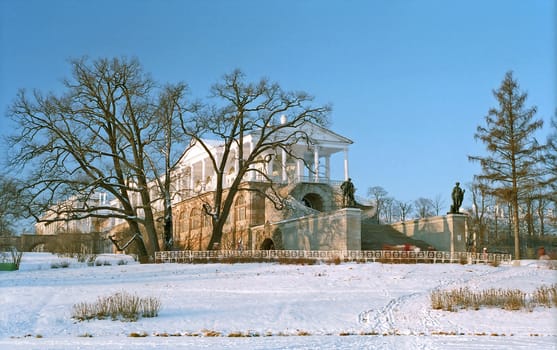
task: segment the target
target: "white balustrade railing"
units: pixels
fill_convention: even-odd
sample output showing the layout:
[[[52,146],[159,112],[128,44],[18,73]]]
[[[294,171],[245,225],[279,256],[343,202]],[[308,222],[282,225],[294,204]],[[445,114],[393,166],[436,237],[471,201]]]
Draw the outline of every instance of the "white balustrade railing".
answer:
[[[354,250],[344,251],[317,251],[295,250],[225,250],[195,251],[188,250],[184,251],[161,251],[155,253],[155,263],[192,263],[215,262],[237,259],[244,261],[252,260],[256,262],[267,261],[274,262],[283,259],[309,259],[319,261],[333,261],[337,259],[346,262],[394,262],[439,263],[510,263],[512,259],[511,254],[434,251],[402,251],[390,250],[358,251]]]

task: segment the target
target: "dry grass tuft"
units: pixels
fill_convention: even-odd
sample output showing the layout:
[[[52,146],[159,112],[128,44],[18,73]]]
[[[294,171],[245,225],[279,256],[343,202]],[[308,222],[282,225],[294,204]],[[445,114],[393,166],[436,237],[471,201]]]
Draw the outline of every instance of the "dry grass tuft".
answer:
[[[242,337],[246,337],[246,335],[244,333],[240,332],[232,332],[228,334],[228,337],[234,337],[232,338]]]
[[[219,337],[223,335],[219,332],[214,330],[203,330],[203,336],[208,337]]]
[[[462,288],[446,291],[433,291],[430,295],[432,308],[436,310],[452,311],[452,312],[464,309],[478,310],[482,307],[499,307],[503,309],[511,311],[524,309],[529,310],[537,306],[543,306],[548,307],[557,306],[557,283],[550,287],[542,286],[538,288],[530,295],[517,289],[490,289],[478,292],[474,292],[467,288]]]
[[[81,321],[95,319],[105,319],[109,317],[113,320],[118,320],[131,322],[136,321],[141,317],[157,317],[161,304],[159,299],[153,297],[141,298],[135,295],[124,292],[120,292],[107,297],[99,297],[95,303],[83,302],[73,305],[72,318]]]
[[[142,333],[135,332],[133,332],[128,335],[130,337],[146,337],[148,336],[146,332],[140,332]]]

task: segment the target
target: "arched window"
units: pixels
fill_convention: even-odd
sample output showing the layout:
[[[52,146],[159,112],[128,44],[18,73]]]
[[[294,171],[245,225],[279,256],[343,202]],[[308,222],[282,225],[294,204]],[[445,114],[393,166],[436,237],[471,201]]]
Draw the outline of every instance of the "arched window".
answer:
[[[202,225],[204,228],[208,228],[212,227],[211,216],[209,215],[205,215],[207,214],[202,212]]]
[[[240,195],[237,199],[235,205],[235,218],[236,222],[243,221],[247,220],[246,219],[246,203],[244,195]]]
[[[189,217],[190,225],[190,230],[196,230],[201,228],[202,220],[201,222],[201,217],[202,213],[200,209],[196,208],[193,208],[190,213],[190,219]]]
[[[179,216],[179,220],[178,227],[179,232],[186,232],[187,230],[187,218],[186,211],[182,211]]]

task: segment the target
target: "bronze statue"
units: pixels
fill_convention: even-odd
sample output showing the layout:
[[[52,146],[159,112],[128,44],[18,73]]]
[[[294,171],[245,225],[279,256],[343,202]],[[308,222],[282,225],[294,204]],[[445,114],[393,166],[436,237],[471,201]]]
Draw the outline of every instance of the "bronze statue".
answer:
[[[343,182],[340,187],[342,191],[343,195],[343,206],[346,207],[354,206],[355,204],[355,195],[354,197],[355,189],[354,185],[352,182],[350,177],[348,180]]]
[[[451,205],[450,212],[451,214],[458,213],[459,213],[459,208],[461,207],[463,200],[465,190],[464,190],[459,187],[460,183],[456,181],[456,184],[452,192],[452,198],[453,204]]]

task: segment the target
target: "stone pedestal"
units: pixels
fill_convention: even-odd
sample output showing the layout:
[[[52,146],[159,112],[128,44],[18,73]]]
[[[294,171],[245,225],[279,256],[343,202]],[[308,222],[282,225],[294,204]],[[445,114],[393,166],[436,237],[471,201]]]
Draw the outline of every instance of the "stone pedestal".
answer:
[[[361,250],[361,210],[356,208],[344,208],[333,212],[317,214],[289,220],[285,220],[274,224],[280,231],[282,235],[282,239],[283,249],[288,250]]]

